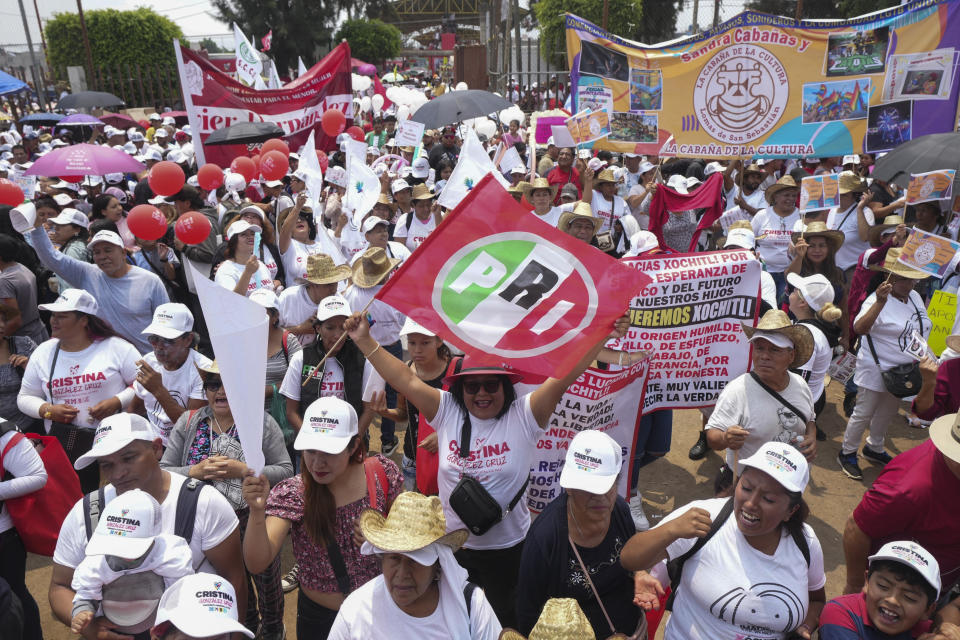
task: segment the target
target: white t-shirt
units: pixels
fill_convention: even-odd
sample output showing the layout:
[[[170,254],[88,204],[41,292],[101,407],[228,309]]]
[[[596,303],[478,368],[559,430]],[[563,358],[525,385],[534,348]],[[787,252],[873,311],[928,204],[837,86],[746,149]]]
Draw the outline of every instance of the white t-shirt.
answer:
[[[290,287],[296,285],[299,279],[306,273],[307,263],[307,259],[311,255],[324,253],[323,246],[318,240],[308,245],[294,239],[291,239],[286,252],[281,254],[282,261],[285,268],[285,286]],[[322,231],[318,229],[318,234]],[[336,256],[333,257],[336,262]]]
[[[314,303],[310,298],[305,285],[296,285],[284,289],[279,296],[280,326],[285,327],[292,327],[300,324],[316,314],[318,307],[318,303]],[[315,341],[315,334],[305,334],[296,336],[303,347]]]
[[[370,335],[377,342],[385,346],[395,344],[399,339],[399,333],[405,322],[406,318],[403,314],[380,300],[374,300],[368,310],[368,314],[373,320],[370,327]],[[379,292],[383,284],[368,288],[362,288],[354,285],[347,288],[342,294],[349,302],[351,310],[358,311],[362,310],[373,297]]]
[[[230,260],[224,260],[217,268],[214,280],[219,285],[229,290],[233,290],[239,281],[246,266]],[[258,260],[258,269],[249,279],[246,296],[259,288],[264,288],[272,291],[274,289],[273,278],[268,268],[263,262]]]
[[[560,217],[564,211],[560,206],[553,206],[545,215],[540,215],[531,210],[530,213],[537,218],[549,224],[554,227],[558,227]]]
[[[532,413],[529,393],[516,399],[502,418],[481,420],[471,416],[472,438],[470,456],[466,460],[459,457],[459,442],[464,416],[450,392],[441,391],[441,399],[437,414],[431,423],[438,433],[439,459],[438,482],[439,496],[443,504],[448,532],[465,527],[448,503],[450,495],[464,473],[475,477],[504,510],[520,489],[529,474],[538,439],[542,432]],[[502,521],[480,536],[470,535],[464,547],[474,549],[502,549],[514,546],[524,539],[529,528],[530,518],[525,499],[521,499]]]
[[[174,371],[168,370],[160,364],[153,351],[142,358],[153,369],[161,374],[162,383],[174,400],[185,409],[190,399],[206,400],[202,387],[202,380],[196,367],[200,366],[207,367],[212,360],[191,348],[183,365]],[[149,392],[138,382],[134,382],[133,387],[135,393],[143,402],[148,420],[154,425],[166,446],[173,423],[153,394]]]
[[[203,485],[198,499],[194,531],[189,545],[193,559],[193,566],[196,571],[216,572],[206,559],[204,553],[222,543],[238,527],[238,519],[226,498],[211,486]],[[84,560],[87,541],[83,500],[77,500],[62,524],[53,559],[55,563],[75,569]],[[170,478],[170,488],[161,506],[161,533],[173,534],[175,529],[176,507],[181,486],[188,478],[177,473],[164,471]],[[111,483],[104,487],[104,495],[107,502],[116,496],[116,491]]]
[[[765,190],[758,188],[748,195],[744,195],[744,199],[749,206],[759,210],[766,208],[767,204],[765,197]],[[726,205],[726,210],[733,208],[741,209],[735,202],[740,192],[739,186],[735,185],[730,191],[727,196]]]
[[[874,360],[866,336],[861,337],[861,348],[858,354],[854,378],[855,385],[875,391],[885,391],[881,372],[901,364],[908,364],[917,360],[906,351],[914,332],[919,332],[925,340],[931,331],[932,323],[928,317],[921,296],[915,291],[910,291],[908,302],[901,302],[891,294],[872,326],[869,334],[880,363],[879,368]],[[866,315],[877,299],[874,292],[865,299],[855,321]]]
[[[791,235],[795,222],[800,219],[799,209],[795,209],[789,216],[781,217],[770,208],[765,208],[754,216],[751,224],[754,233],[757,238],[756,242],[757,250],[768,271],[775,273],[783,272],[791,260],[788,254],[788,249],[791,243]],[[761,234],[766,236],[761,238]]]
[[[365,251],[369,244],[364,235],[358,227],[354,225],[353,221],[351,218],[341,231],[341,235],[339,239],[340,248],[348,263],[351,263],[355,256],[360,254]]]
[[[386,586],[383,575],[379,575],[348,595],[342,604],[328,636],[328,640],[364,640],[389,637],[398,638],[444,639],[451,638],[450,632],[445,623],[442,606],[438,605],[434,612],[423,618],[409,616],[396,605]],[[473,590],[471,601],[470,616],[471,640],[498,640],[502,627],[480,588]]]
[[[347,401],[343,368],[335,357],[329,357],[324,364],[323,378],[320,397],[335,397]],[[303,350],[290,355],[290,361],[279,391],[281,395],[296,401],[300,401],[303,378]],[[373,391],[383,391],[383,379],[373,375],[374,370],[368,361],[365,361],[362,379],[364,388],[362,396],[362,401],[370,401]],[[319,376],[315,372],[312,378],[316,380]]]
[[[37,415],[41,402],[70,405],[80,410],[73,424],[79,427],[95,429],[100,422],[90,416],[89,410],[100,402],[118,395],[128,388],[135,380],[137,372],[136,362],[142,357],[132,344],[120,338],[111,337],[93,343],[83,351],[71,352],[62,350],[58,353],[53,377],[49,369],[59,340],[52,339],[40,344],[31,356],[25,369],[18,401],[19,408],[27,415]],[[49,433],[51,421],[45,419],[45,427]],[[25,397],[41,400],[32,402],[24,403]]]
[[[594,215],[600,217],[603,222],[597,233],[607,232],[611,232],[613,221],[621,218],[629,212],[629,207],[624,199],[614,194],[613,201],[606,200],[599,191],[594,191],[592,195],[591,208]]]
[[[387,250],[386,250],[388,257],[395,258],[400,260],[398,266],[403,264],[404,261],[412,255],[409,249],[404,244],[393,241],[387,241]],[[348,261],[351,266],[359,259],[362,254],[358,253]]]
[[[628,197],[638,196],[644,193],[644,197],[638,205],[632,208],[632,214],[642,229],[649,229],[649,207],[652,200],[650,193],[645,191],[643,185],[638,184],[632,187],[628,193]]]
[[[13,477],[7,480],[0,480],[0,500],[4,501],[31,493],[44,487],[47,481],[47,475],[44,465],[31,441],[25,438],[10,449],[3,458],[3,466]],[[0,533],[7,531],[14,526],[5,503],[0,506]],[[3,451],[17,432],[12,430],[0,437],[0,451]]]
[[[798,368],[801,372],[810,372],[802,374],[806,379],[811,395],[811,399],[816,403],[824,389],[824,379],[831,363],[833,356],[833,351],[829,344],[826,336],[817,326],[807,323],[803,323],[810,331],[814,339],[814,346],[813,353],[808,361]]]
[[[726,431],[730,426],[738,425],[750,432],[739,452],[739,460],[743,460],[755,453],[763,444],[771,441],[789,443],[806,432],[806,420],[814,420],[813,403],[807,383],[798,375],[788,371],[789,381],[787,389],[777,392],[805,415],[797,416],[789,409],[765,390],[747,373],[730,381],[720,393],[713,411],[705,428]],[[734,467],[734,451],[726,450],[726,463],[739,476],[740,469]]]
[[[854,203],[849,209],[841,210],[833,207],[828,214],[826,224],[829,229],[841,231],[844,235],[844,242],[839,248],[835,257],[836,264],[841,270],[845,270],[857,264],[858,257],[870,247],[869,241],[861,241],[859,237],[858,216],[857,210],[858,203]],[[875,218],[873,212],[866,206],[863,211],[865,219],[870,226],[875,225]]]
[[[760,272],[760,289],[761,299],[769,304],[771,308],[777,309],[776,298],[776,284],[771,274],[764,270]]]
[[[400,216],[395,226],[394,233],[394,238],[398,241],[403,242],[410,251],[416,250],[426,239],[429,234],[437,227],[433,216],[428,217],[426,222],[421,221],[415,214],[411,212]],[[408,231],[407,227],[407,219],[412,216],[413,218]]]
[[[732,513],[717,532],[684,566],[672,613],[665,630],[664,640],[765,640],[782,639],[802,623],[808,611],[810,591],[821,589],[826,583],[822,548],[812,528],[804,523],[803,530],[809,549],[810,562],[808,567],[801,551],[787,531],[783,530],[777,550],[770,556],[752,547],[736,525],[736,513]],[[722,498],[692,502],[674,511],[657,526],[662,527],[694,507],[704,509],[715,519],[727,500]],[[674,540],[666,549],[669,559],[677,558],[691,549],[695,543],[695,537]]]

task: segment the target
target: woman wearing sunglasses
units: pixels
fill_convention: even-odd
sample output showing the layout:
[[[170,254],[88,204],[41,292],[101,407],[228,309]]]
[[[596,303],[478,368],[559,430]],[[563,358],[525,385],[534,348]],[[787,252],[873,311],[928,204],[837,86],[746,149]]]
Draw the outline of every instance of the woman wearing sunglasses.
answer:
[[[227,498],[240,521],[241,541],[244,535],[249,514],[249,508],[242,495],[242,484],[247,468],[229,401],[221,379],[218,364],[215,362],[199,366],[207,405],[199,409],[184,411],[170,433],[167,447],[160,462],[161,468],[207,482]],[[257,630],[258,609],[260,629],[263,638],[283,638],[283,593],[281,587],[280,559],[278,555],[262,572],[247,577],[253,579],[257,591],[249,589],[246,625],[250,630]],[[263,418],[263,451],[265,463],[262,473],[272,486],[293,475],[293,466],[287,453],[282,432],[273,418],[264,411]]]
[[[324,253],[324,246],[317,240],[318,228],[312,210],[308,207],[306,195],[302,192],[298,194],[295,206],[280,213],[277,220],[278,236],[278,245],[285,271],[285,286],[290,287],[296,285],[306,272],[308,257],[313,254]],[[322,233],[326,233],[326,229],[321,229]],[[332,256],[336,262],[337,256]]]
[[[472,355],[465,358],[460,369],[445,377],[446,392],[431,386],[371,338],[367,320],[355,312],[346,322],[344,327],[353,341],[385,381],[403,395],[436,430],[440,455],[438,477],[439,493],[449,531],[465,527],[473,531],[464,546],[456,555],[459,563],[468,570],[470,581],[484,589],[503,626],[515,626],[515,592],[523,542],[530,524],[530,517],[523,496],[537,441],[566,389],[594,361],[608,338],[599,341],[569,372],[547,379],[530,393],[518,397],[513,385],[523,376],[496,366],[483,366]],[[459,505],[466,477],[466,484],[479,483],[479,491],[499,506],[504,516],[490,526],[476,526],[478,509],[453,507],[450,496]],[[619,318],[609,337],[614,338],[625,335],[629,323],[626,317]]]

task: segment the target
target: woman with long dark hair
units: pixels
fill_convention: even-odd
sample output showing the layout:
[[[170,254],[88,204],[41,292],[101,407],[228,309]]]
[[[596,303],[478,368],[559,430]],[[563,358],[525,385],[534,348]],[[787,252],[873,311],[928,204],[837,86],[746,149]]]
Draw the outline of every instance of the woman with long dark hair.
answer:
[[[123,239],[125,249],[133,249],[136,245],[136,238],[127,225],[127,213],[118,199],[114,196],[107,194],[103,194],[95,198],[92,204],[90,219],[94,221],[101,219],[109,220],[115,224],[122,239]]]

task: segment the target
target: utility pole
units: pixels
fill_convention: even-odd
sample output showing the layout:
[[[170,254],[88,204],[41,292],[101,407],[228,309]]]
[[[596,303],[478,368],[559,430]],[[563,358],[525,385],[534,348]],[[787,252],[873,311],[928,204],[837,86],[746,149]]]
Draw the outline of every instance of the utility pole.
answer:
[[[31,63],[31,75],[33,79],[35,89],[37,93],[38,103],[46,112],[47,109],[45,87],[42,81],[42,74],[38,74],[38,66],[28,25],[26,14],[24,7],[23,0],[18,0],[24,31],[26,36]]]
[[[517,63],[516,70],[519,77],[523,69],[522,60],[523,58],[520,17],[520,11],[519,0],[512,0],[511,5],[511,12],[514,16],[514,32],[516,44],[516,53]]]
[[[803,7],[803,0],[797,0],[797,5],[795,18],[798,22],[802,19]]]
[[[693,4],[692,27],[693,34],[698,34],[700,31],[698,22],[698,18],[699,0],[694,0]]]
[[[715,28],[719,25],[720,17],[720,0],[714,0],[714,5],[713,28]]]
[[[49,65],[49,57],[45,41],[45,37],[41,18],[38,9],[37,0],[33,0],[36,16],[38,22],[38,26],[41,37],[41,41],[44,55]]]
[[[607,32],[608,28],[609,1],[609,0],[603,0],[602,26],[603,30]]]
[[[87,66],[87,72],[88,76],[87,81],[88,87],[93,88],[94,86],[94,69],[91,49],[83,12],[82,4],[82,0],[77,0],[79,19],[81,27],[85,50]]]

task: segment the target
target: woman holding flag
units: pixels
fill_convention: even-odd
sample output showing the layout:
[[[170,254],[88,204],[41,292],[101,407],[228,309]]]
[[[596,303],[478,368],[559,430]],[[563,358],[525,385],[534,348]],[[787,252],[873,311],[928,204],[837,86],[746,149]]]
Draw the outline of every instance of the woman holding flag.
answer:
[[[390,354],[371,338],[369,324],[362,314],[354,313],[343,326],[350,337],[381,376],[420,411],[421,415],[436,429],[440,454],[438,478],[439,493],[449,530],[466,526],[472,534],[457,555],[458,562],[468,570],[470,580],[484,589],[503,626],[515,626],[515,591],[523,543],[530,523],[529,512],[522,498],[526,488],[528,472],[540,434],[566,389],[594,361],[608,339],[624,337],[629,325],[627,316],[618,319],[611,333],[592,347],[576,365],[562,376],[548,378],[531,393],[518,397],[513,385],[523,376],[496,366],[483,366],[475,355],[467,355],[460,368],[444,379],[450,390],[444,391],[429,385],[399,359]]]

